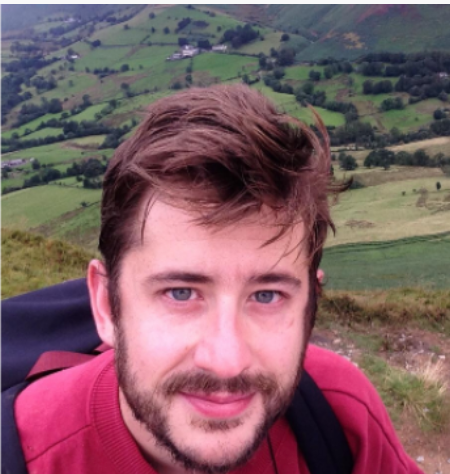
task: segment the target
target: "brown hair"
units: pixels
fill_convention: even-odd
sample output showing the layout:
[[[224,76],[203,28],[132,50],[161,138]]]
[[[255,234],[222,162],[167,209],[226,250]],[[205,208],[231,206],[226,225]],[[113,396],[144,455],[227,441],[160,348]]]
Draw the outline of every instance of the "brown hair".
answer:
[[[278,232],[273,240],[284,234],[294,224],[302,220],[305,226],[307,247],[311,261],[311,278],[315,278],[328,228],[334,228],[329,212],[328,195],[330,191],[330,157],[328,136],[323,122],[316,116],[320,139],[308,126],[286,114],[278,112],[273,104],[260,93],[243,85],[220,86],[206,88],[193,88],[159,100],[150,106],[147,117],[134,135],[119,147],[109,165],[104,182],[99,248],[104,258],[108,276],[115,281],[118,275],[121,259],[143,231],[146,215],[142,212],[156,195],[166,197],[181,205],[202,211],[197,223],[211,226],[226,225],[258,211],[264,206],[272,209],[277,217]]]

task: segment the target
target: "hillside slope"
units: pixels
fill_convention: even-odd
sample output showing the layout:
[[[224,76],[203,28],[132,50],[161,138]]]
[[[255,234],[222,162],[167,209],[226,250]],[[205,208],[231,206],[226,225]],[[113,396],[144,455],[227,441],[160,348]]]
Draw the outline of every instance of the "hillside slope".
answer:
[[[373,51],[385,51],[412,52],[437,49],[444,50],[450,49],[450,31],[448,27],[450,19],[450,5],[397,5],[393,4],[373,5],[358,4],[354,5],[320,5],[303,4],[291,5],[281,4],[279,5],[242,5],[220,5],[216,7],[227,11],[237,17],[261,22],[284,31],[299,33],[309,37],[311,43],[302,50],[302,58],[307,59],[316,59],[327,56],[354,58]]]

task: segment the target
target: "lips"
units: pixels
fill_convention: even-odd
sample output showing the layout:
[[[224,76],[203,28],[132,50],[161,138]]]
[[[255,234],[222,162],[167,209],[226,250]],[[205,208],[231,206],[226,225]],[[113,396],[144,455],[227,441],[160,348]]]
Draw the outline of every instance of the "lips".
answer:
[[[248,394],[233,394],[225,393],[201,394],[183,393],[179,394],[199,413],[209,418],[224,419],[236,417],[243,413],[251,402],[254,396],[254,393]]]

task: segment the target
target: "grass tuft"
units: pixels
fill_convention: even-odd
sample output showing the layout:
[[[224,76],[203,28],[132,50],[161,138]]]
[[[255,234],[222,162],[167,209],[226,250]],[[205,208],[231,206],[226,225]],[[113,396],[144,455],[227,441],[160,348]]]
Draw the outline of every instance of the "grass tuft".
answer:
[[[397,420],[402,416],[412,416],[423,431],[431,431],[439,433],[448,432],[450,420],[450,399],[442,363],[428,363],[413,373],[391,366],[381,358],[366,354],[361,359],[360,364],[377,388],[393,419]]]

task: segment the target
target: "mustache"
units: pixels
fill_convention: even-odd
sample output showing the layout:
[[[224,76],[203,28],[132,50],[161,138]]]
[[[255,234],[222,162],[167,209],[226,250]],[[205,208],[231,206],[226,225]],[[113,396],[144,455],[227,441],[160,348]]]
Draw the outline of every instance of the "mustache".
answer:
[[[277,393],[279,388],[277,382],[273,377],[259,373],[260,374],[241,374],[232,378],[222,379],[208,373],[201,373],[183,372],[185,373],[174,374],[165,381],[160,388],[163,395],[170,396],[180,392],[209,394],[221,392],[244,394],[254,392],[259,392],[265,397],[270,397]]]

